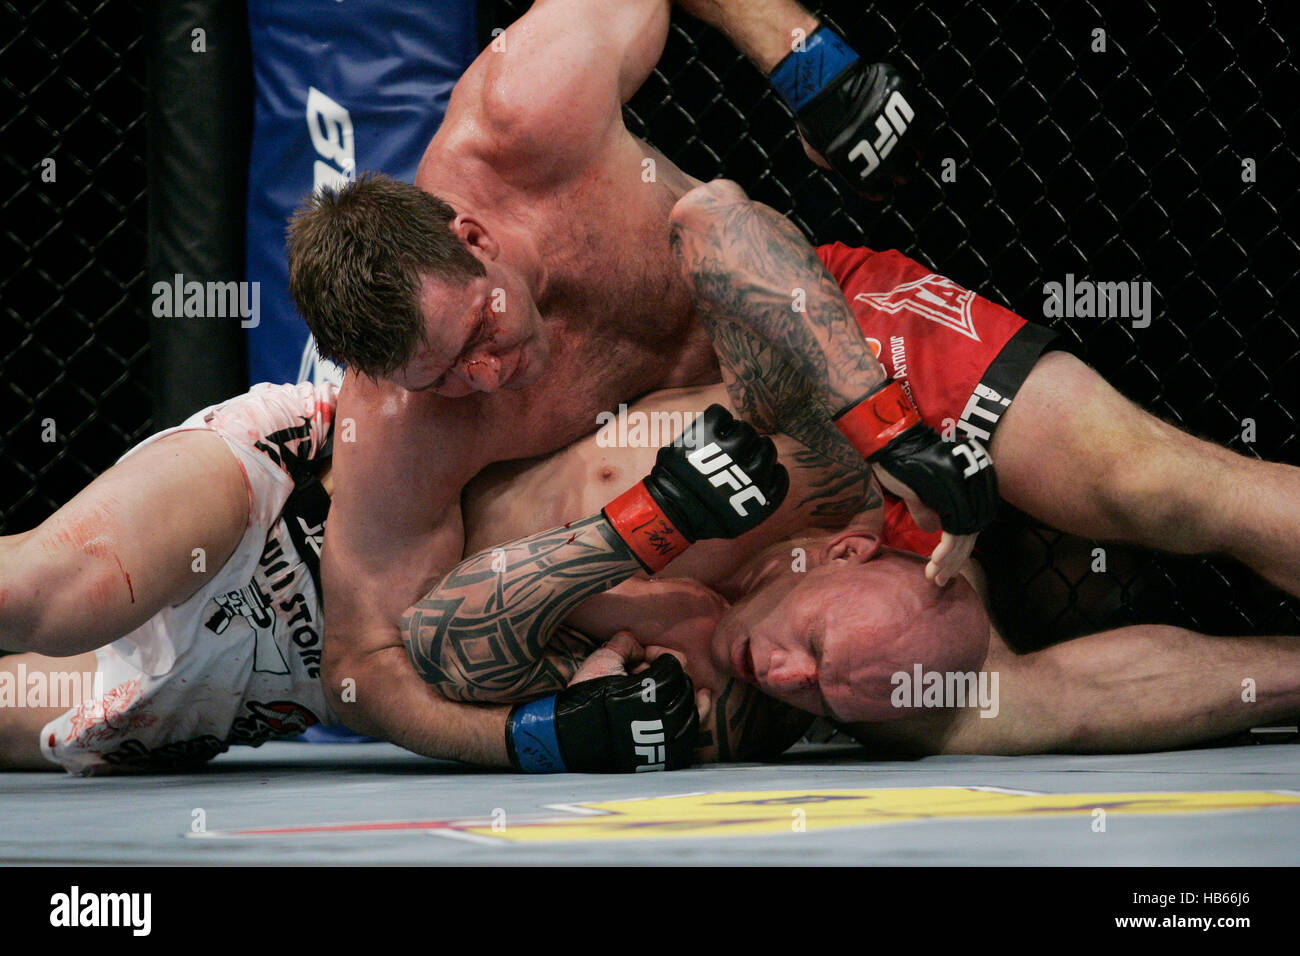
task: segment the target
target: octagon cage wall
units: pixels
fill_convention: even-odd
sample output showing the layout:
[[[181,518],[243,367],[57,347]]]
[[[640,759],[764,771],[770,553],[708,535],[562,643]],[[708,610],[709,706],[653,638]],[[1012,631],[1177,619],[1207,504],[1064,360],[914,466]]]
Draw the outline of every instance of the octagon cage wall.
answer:
[[[754,198],[789,216],[814,244],[837,241],[899,251],[1012,310],[1065,332],[1085,359],[1130,399],[1185,430],[1261,459],[1300,462],[1297,428],[1300,327],[1290,303],[1300,256],[1294,228],[1300,168],[1293,137],[1299,75],[1277,13],[1267,4],[1028,2],[984,2],[955,4],[809,4],[810,8],[842,31],[862,55],[907,69],[921,90],[917,110],[934,118],[927,142],[907,185],[882,204],[864,200],[807,161],[787,113],[761,76],[721,35],[678,13],[658,69],[624,110],[628,126],[697,178],[734,178]],[[1296,633],[1300,606],[1227,559],[1161,555],[1067,536],[1008,509],[981,541],[1000,619],[1013,645],[1026,650],[1096,630],[1146,622],[1176,624],[1213,633]],[[1149,327],[1122,318],[1054,318],[1046,316],[1044,285],[1067,277],[1152,283],[1154,305]],[[523,12],[526,3],[501,3],[504,23]]]
[[[810,239],[897,249],[1025,317],[1063,330],[1087,361],[1136,402],[1189,431],[1255,457],[1299,463],[1297,380],[1300,329],[1293,311],[1300,164],[1294,142],[1297,71],[1276,8],[1257,2],[983,2],[812,6],[870,60],[888,60],[912,72],[933,128],[912,181],[883,204],[862,200],[807,162],[786,112],[761,76],[718,34],[677,11],[665,56],[625,112],[629,127],[701,180],[725,175],[797,223]],[[0,196],[0,376],[6,407],[0,422],[0,532],[15,533],[34,526],[156,426],[151,400],[146,247],[144,13],[137,1],[77,5],[46,0],[23,12],[0,2],[5,107],[0,113],[5,180]],[[1300,632],[1298,606],[1227,559],[1170,557],[1064,536],[1010,511],[981,541],[997,594],[1013,596],[995,607],[1014,645],[1026,649],[1101,628],[1154,620],[1222,634]],[[1155,303],[1149,327],[1121,318],[1046,318],[1044,285],[1069,276],[1110,282],[1150,281]],[[480,3],[485,24],[506,25],[525,11],[526,2]],[[58,160],[58,180],[42,182],[42,163]]]

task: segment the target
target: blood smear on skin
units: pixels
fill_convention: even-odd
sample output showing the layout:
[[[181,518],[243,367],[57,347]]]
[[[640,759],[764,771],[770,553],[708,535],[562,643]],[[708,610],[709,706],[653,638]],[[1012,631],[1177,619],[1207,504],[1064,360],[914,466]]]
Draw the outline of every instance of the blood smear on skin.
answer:
[[[119,557],[115,554],[114,557],[125,579],[128,589],[131,603],[134,604],[134,593],[129,573],[125,571]]]

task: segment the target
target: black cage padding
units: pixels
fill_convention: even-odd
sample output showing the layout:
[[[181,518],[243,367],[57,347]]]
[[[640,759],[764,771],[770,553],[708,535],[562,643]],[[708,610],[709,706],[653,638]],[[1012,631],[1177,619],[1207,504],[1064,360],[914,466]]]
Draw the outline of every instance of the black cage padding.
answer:
[[[201,283],[244,280],[248,155],[252,126],[252,82],[247,21],[244,5],[217,0],[180,0],[150,4],[146,27],[148,78],[148,255],[146,271],[150,291],[156,282],[173,283],[176,275]],[[176,424],[197,410],[246,390],[245,335],[238,318],[156,316],[149,310],[155,428]],[[203,52],[195,52],[193,30],[204,29]]]

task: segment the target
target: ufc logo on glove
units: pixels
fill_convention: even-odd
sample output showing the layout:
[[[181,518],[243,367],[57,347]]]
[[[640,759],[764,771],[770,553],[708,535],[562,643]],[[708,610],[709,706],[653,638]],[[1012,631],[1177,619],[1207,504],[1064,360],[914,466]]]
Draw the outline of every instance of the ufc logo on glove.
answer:
[[[665,769],[666,758],[665,737],[662,721],[657,719],[646,721],[635,720],[631,722],[632,737],[635,744],[635,751],[638,756],[646,758],[648,764],[635,766],[636,772],[653,771],[661,771]]]
[[[745,505],[754,500],[761,506],[767,504],[767,499],[740,467],[733,462],[730,456],[721,451],[716,442],[711,442],[687,456],[689,463],[702,474],[710,477],[710,483],[715,487],[727,486],[736,492],[729,499],[730,506],[742,517],[749,513]]]
[[[848,159],[854,161],[864,157],[867,165],[859,174],[862,178],[868,177],[892,151],[900,136],[904,134],[914,116],[914,111],[901,92],[896,90],[888,100],[882,113],[876,117],[875,125],[878,135],[874,144],[865,139],[860,140],[848,153]]]

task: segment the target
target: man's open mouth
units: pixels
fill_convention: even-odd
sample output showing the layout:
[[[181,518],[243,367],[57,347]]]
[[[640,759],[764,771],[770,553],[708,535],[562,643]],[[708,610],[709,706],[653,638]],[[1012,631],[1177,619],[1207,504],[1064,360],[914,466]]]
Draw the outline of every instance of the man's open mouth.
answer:
[[[732,658],[733,672],[736,677],[747,683],[757,685],[750,639],[747,637],[734,648]]]

